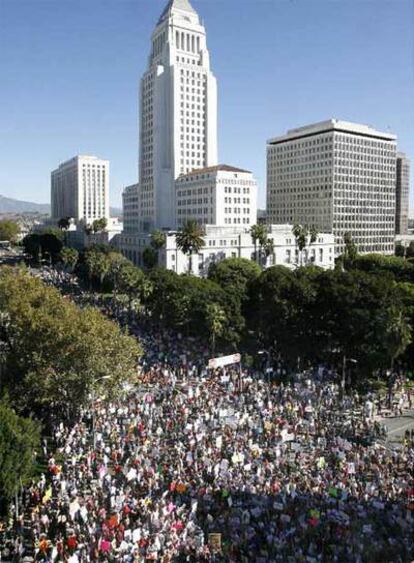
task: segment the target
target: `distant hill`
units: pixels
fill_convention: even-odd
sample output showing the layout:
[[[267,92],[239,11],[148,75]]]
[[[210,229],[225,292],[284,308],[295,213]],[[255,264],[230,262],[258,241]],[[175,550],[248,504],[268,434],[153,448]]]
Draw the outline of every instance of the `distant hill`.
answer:
[[[46,214],[50,214],[50,204],[41,204],[32,202],[22,201],[16,199],[10,198],[0,195],[0,214],[8,214],[6,213],[15,214],[33,213]],[[118,217],[122,215],[122,210],[118,208],[111,207],[110,212],[112,217]]]
[[[0,195],[0,213],[12,213],[16,214],[25,213],[31,213],[50,214],[50,204],[42,204],[30,202],[22,201],[11,198],[5,197]]]

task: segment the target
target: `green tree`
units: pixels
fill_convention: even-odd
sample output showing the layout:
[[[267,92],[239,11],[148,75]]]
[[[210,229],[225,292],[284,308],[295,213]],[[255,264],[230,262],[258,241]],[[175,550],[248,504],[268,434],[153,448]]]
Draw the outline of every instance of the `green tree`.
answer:
[[[43,256],[48,256],[50,263],[55,263],[59,259],[60,253],[63,247],[62,237],[56,235],[56,233],[52,231],[43,232],[40,236],[40,242]]]
[[[63,231],[67,231],[69,228],[71,224],[71,218],[69,217],[62,217],[58,222],[58,228],[62,230]]]
[[[261,267],[254,261],[242,258],[228,258],[216,263],[211,264],[209,270],[208,279],[216,283],[222,288],[226,295],[227,314],[231,317],[234,328],[234,334],[241,336],[245,327],[245,309],[248,298],[248,286],[261,275]]]
[[[126,335],[117,324],[107,319],[95,308],[80,308],[66,299],[56,289],[45,286],[42,281],[19,269],[3,268],[0,272],[0,311],[6,312],[9,318],[3,338],[6,347],[3,367],[2,378],[14,406],[23,412],[35,412],[41,420],[60,419],[72,419],[87,402],[93,384],[104,393],[116,394],[123,382],[128,381],[136,375],[137,363],[141,349],[135,338]]]
[[[107,219],[103,217],[104,218],[97,219],[93,221],[92,225],[92,229],[93,233],[97,233],[105,231],[107,227],[108,223]]]
[[[143,263],[146,270],[151,270],[157,267],[158,263],[158,253],[152,246],[148,246],[144,249],[143,254]]]
[[[84,255],[84,261],[86,268],[88,277],[91,285],[94,279],[98,282],[99,288],[101,288],[104,280],[110,270],[110,262],[109,255],[93,248],[87,250]]]
[[[67,245],[67,232],[69,229],[71,225],[71,217],[62,217],[58,222],[58,228],[64,233],[64,237],[63,240],[65,245]]]
[[[397,243],[395,246],[395,256],[403,258],[405,258],[406,250],[404,246],[400,243]]]
[[[403,281],[414,282],[414,265],[410,261],[400,257],[377,254],[367,254],[357,256],[348,267],[352,269],[375,274],[390,274],[398,281],[405,282]]]
[[[7,402],[5,398],[0,401],[0,499],[7,502],[11,500],[21,487],[28,485],[35,472],[35,466],[36,456],[40,449],[40,426],[31,419],[19,417]]]
[[[142,295],[142,288],[145,277],[144,273],[138,268],[131,263],[126,263],[121,267],[119,278],[119,290],[128,297],[128,306],[129,314],[131,314],[134,300],[141,299]]]
[[[74,270],[77,264],[79,257],[79,253],[76,249],[68,247],[63,247],[60,252],[60,259],[65,267],[72,271]]]
[[[25,253],[34,261],[37,263],[39,263],[41,259],[41,253],[42,249],[41,242],[41,236],[37,233],[32,233],[23,238],[22,242]]]
[[[310,313],[316,294],[314,279],[316,275],[312,270],[308,273],[307,268],[292,271],[283,266],[274,266],[264,271],[261,275],[249,285],[249,300],[246,306],[246,312],[249,329],[255,332],[258,347],[273,350],[292,368],[297,365],[298,357],[309,360],[313,353],[315,338],[312,330]]]
[[[180,276],[169,270],[157,268],[151,271],[148,276],[151,283],[151,293],[148,299],[148,309],[153,320],[170,329],[183,332],[189,336],[202,337],[210,337],[210,331],[207,319],[207,305],[215,303],[222,308],[226,316],[225,330],[221,339],[224,345],[233,348],[239,341],[244,322],[235,304],[237,302],[219,286],[215,283],[209,280],[187,275]]]
[[[109,263],[109,268],[107,274],[107,278],[111,281],[113,291],[113,295],[115,300],[118,293],[120,284],[120,275],[123,268],[128,265],[132,265],[133,264],[120,253],[113,251],[111,251],[107,254]]]
[[[0,220],[0,241],[8,241],[13,244],[17,242],[20,232],[20,227],[18,223],[7,219],[2,219],[4,220]]]
[[[358,255],[357,247],[353,240],[352,236],[350,232],[346,232],[343,237],[345,246],[344,255],[344,265],[348,268],[352,266]]]
[[[237,294],[240,301],[245,301],[248,284],[260,276],[261,270],[257,263],[244,258],[228,258],[219,262],[211,264],[209,268],[208,277],[210,280],[215,282],[219,285],[226,291]]]
[[[194,220],[188,220],[183,226],[176,236],[176,242],[178,249],[189,256],[189,273],[193,272],[192,263],[192,257],[194,252],[198,254],[205,245],[204,232],[201,226]]]

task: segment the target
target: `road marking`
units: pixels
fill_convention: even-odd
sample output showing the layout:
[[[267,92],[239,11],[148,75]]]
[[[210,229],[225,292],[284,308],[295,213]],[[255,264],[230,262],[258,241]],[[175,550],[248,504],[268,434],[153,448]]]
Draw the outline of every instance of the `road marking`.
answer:
[[[397,432],[399,432],[409,427],[414,425],[414,421],[411,421],[411,422],[388,432],[388,435],[393,434]]]

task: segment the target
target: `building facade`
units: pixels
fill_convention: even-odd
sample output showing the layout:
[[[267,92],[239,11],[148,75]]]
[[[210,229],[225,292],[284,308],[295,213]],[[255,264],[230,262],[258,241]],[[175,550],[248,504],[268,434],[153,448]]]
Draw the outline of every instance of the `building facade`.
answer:
[[[409,200],[410,184],[410,161],[404,153],[397,153],[396,170],[396,214],[395,233],[398,235],[408,235]]]
[[[330,269],[334,267],[334,235],[325,233],[319,234],[316,241],[311,245],[309,240],[306,248],[300,253],[293,235],[291,225],[273,225],[268,227],[268,238],[273,240],[273,253],[261,262],[264,267],[280,265],[293,269],[299,266],[313,264],[325,269]],[[227,258],[243,258],[254,261],[258,255],[258,248],[255,246],[248,228],[241,226],[228,226],[206,225],[204,238],[205,244],[198,254],[192,255],[192,274],[199,276],[207,276],[210,265]],[[190,263],[189,256],[182,253],[178,248],[176,242],[176,232],[166,232],[166,245],[159,252],[159,265],[180,274],[188,272]],[[126,257],[132,261],[138,266],[143,266],[143,252],[150,243],[151,237],[145,234],[124,233],[113,241]]]
[[[332,232],[335,236],[336,255],[343,253],[345,233],[350,233],[360,253],[377,252],[391,255],[394,251],[395,215],[396,203],[395,193],[396,171],[396,136],[381,132],[367,126],[336,120],[331,120],[288,131],[286,135],[269,140],[267,147],[267,210],[269,223],[298,223],[316,227],[321,232]]]
[[[79,155],[59,165],[59,167],[51,173],[51,213],[52,219],[57,220],[64,217],[70,217],[77,221],[82,221],[88,224],[97,219],[105,218],[109,220],[110,215],[109,206],[109,161],[100,159],[94,156]]]
[[[147,69],[142,78],[140,88],[140,144],[139,159],[140,231],[149,232],[155,228],[175,228],[175,181],[177,177],[192,170],[217,165],[217,89],[216,80],[210,69],[210,59],[207,45],[205,28],[188,0],[170,0],[162,14],[152,35],[152,45]]]
[[[176,181],[176,205],[177,213],[176,224],[179,229],[188,219],[195,219],[200,225],[235,226],[247,226],[255,224],[257,211],[257,184],[251,172],[227,165],[220,165],[212,167],[196,170],[180,176]]]
[[[125,188],[122,194],[123,210],[123,223],[125,232],[139,232],[140,225],[139,216],[139,184],[136,184],[125,187]]]

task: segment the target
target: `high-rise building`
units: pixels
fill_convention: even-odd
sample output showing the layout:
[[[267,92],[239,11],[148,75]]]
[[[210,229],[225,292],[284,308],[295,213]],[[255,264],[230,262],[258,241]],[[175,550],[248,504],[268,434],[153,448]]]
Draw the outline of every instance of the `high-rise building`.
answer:
[[[217,91],[216,80],[210,69],[210,62],[205,29],[195,11],[188,0],[170,0],[163,12],[152,35],[152,45],[147,69],[142,78],[140,88],[140,146],[139,159],[140,229],[146,233],[154,228],[174,228],[176,219],[175,182],[177,177],[188,172],[217,164]]]
[[[336,120],[330,120],[288,131],[286,135],[269,140],[267,147],[267,202],[268,222],[277,224],[298,223],[316,227],[321,233],[334,232],[336,254],[343,253],[345,233],[350,233],[360,253],[377,252],[390,254],[394,252],[396,193],[396,137],[389,133],[380,132],[368,126]]]
[[[124,231],[129,233],[134,232],[139,232],[140,225],[139,222],[139,184],[136,184],[125,187],[122,195],[123,205],[123,227]]]
[[[396,216],[395,233],[401,235],[408,235],[409,198],[410,184],[410,161],[404,153],[397,153],[396,172]]]
[[[79,155],[59,165],[59,167],[51,173],[51,218],[57,220],[64,217],[70,217],[77,221],[82,221],[90,225],[94,220],[104,218],[109,219],[110,215],[109,206],[109,161],[100,159],[94,156]]]
[[[176,182],[177,225],[179,229],[189,219],[197,220],[201,225],[214,225],[223,227],[230,226],[244,226],[248,228],[256,222],[257,208],[257,184],[251,172],[228,165],[218,165],[211,167],[193,171],[179,177]]]

